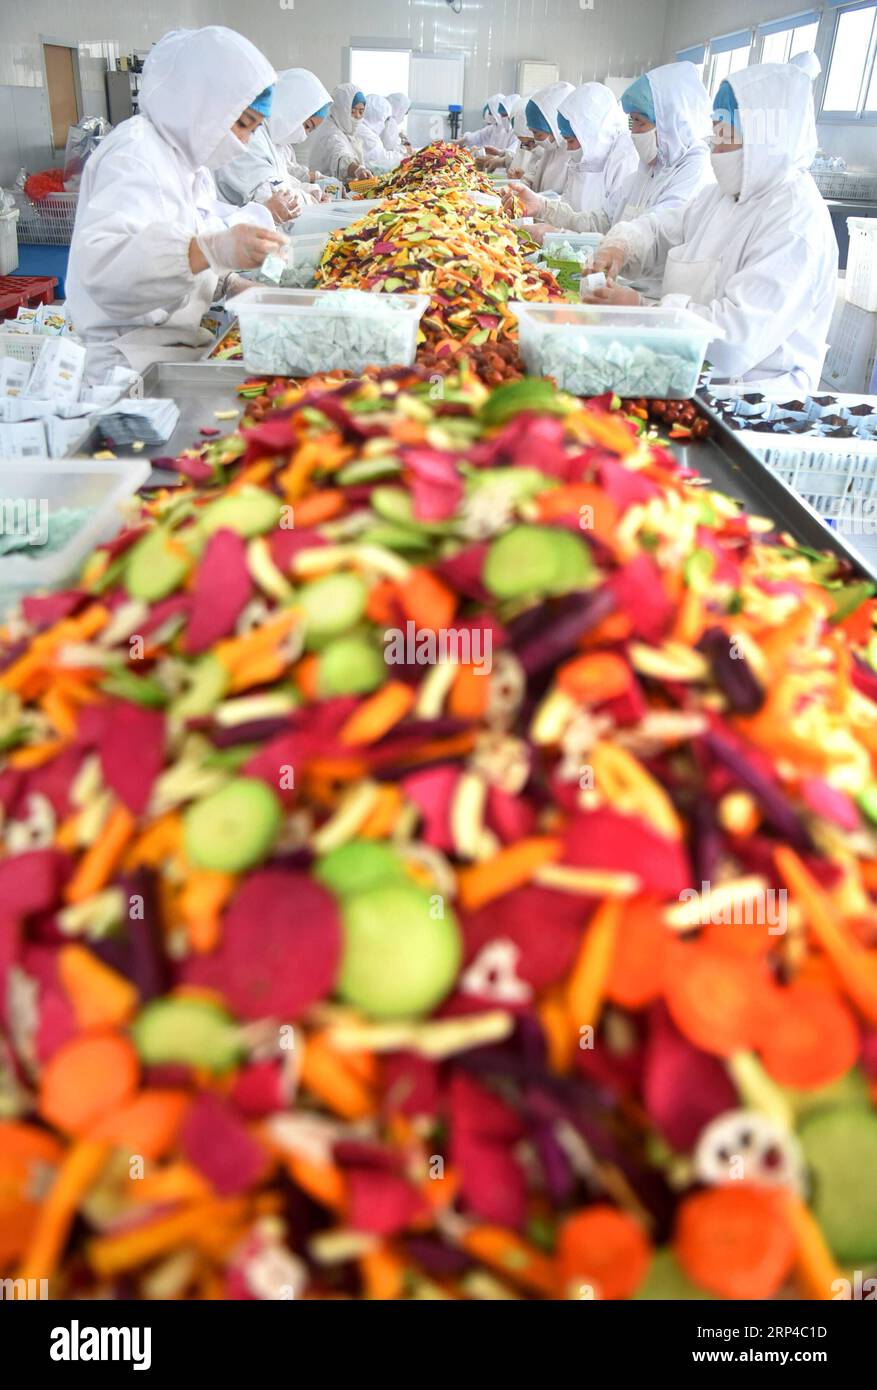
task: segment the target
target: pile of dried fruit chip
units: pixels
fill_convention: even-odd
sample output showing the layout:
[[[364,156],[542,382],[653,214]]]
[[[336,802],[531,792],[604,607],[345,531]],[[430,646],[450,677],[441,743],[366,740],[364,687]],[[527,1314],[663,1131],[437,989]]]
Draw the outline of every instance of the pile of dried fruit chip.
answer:
[[[517,337],[517,318],[508,306],[515,299],[543,301],[564,297],[550,273],[533,265],[522,253],[519,235],[504,214],[473,204],[467,193],[453,190],[396,195],[356,223],[333,234],[325,250],[318,273],[318,284],[328,288],[349,287],[380,293],[428,293],[432,301],[420,324],[428,346],[453,352],[460,345],[477,347]]]
[[[477,169],[475,156],[463,147],[442,142],[437,142],[423,148],[404,160],[399,167],[383,176],[369,193],[368,198],[383,197],[428,189],[454,189],[469,190],[494,196],[497,191],[489,179]]]
[[[687,476],[666,450],[600,401],[582,404],[530,379],[487,392],[470,378],[435,399],[430,383],[401,370],[333,390],[264,388],[274,408],[243,434],[204,446],[200,487],[156,495],[126,531],[94,555],[75,589],[24,600],[0,641],[2,1050],[0,1054],[0,1271],[49,1279],[53,1293],[142,1298],[830,1298],[842,1273],[877,1261],[877,928],[877,650],[872,592]]]

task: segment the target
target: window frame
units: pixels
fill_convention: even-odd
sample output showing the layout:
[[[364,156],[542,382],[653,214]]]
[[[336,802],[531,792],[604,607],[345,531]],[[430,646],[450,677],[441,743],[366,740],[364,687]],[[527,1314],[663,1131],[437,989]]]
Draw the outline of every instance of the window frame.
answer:
[[[816,33],[812,47],[815,51],[821,21],[816,11],[808,11],[788,16],[788,28],[777,28],[783,21],[778,20],[771,23],[771,33],[760,33],[756,29],[757,51],[758,49],[757,63],[765,62],[764,53],[765,41],[781,33],[785,35],[787,41],[786,45],[787,55],[782,61],[786,63],[790,61],[789,53],[792,46],[793,36],[798,30],[813,27],[814,22],[811,18],[808,23],[796,23],[796,19],[802,19],[813,13],[817,14],[817,18],[815,22]]]
[[[877,125],[877,111],[866,111],[864,107],[877,66],[877,0],[856,0],[856,2],[833,7],[834,21],[828,60],[824,67],[822,90],[817,118],[820,123],[844,125]],[[870,42],[862,77],[857,106],[854,111],[833,111],[825,107],[825,97],[827,93],[837,39],[840,20],[844,14],[868,8],[874,12]]]
[[[746,67],[750,66],[756,41],[756,33],[754,28],[749,30],[750,38],[748,46],[742,44],[733,48],[724,48],[715,53],[712,45],[727,36],[721,35],[707,41],[707,50],[701,79],[711,99],[715,96],[720,82],[716,84],[715,89],[713,84],[714,70],[714,62],[716,58],[723,57],[727,53],[732,53],[746,51],[747,57]],[[732,69],[737,72],[742,69]],[[725,77],[730,76],[730,72]]]

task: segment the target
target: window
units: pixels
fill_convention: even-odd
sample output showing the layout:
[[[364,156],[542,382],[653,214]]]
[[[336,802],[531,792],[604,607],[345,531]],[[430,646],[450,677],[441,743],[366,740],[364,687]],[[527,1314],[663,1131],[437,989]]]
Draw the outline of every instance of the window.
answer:
[[[759,26],[758,33],[762,41],[759,62],[764,63],[786,63],[797,54],[814,51],[819,24],[819,15],[814,11]]]
[[[705,84],[711,96],[715,96],[722,81],[726,79],[730,74],[748,66],[752,45],[752,32],[747,30],[710,41],[709,49],[709,60],[706,66]]]
[[[877,3],[873,0],[841,9],[837,16],[831,55],[825,87],[821,114],[851,120],[877,118],[877,65],[874,60],[877,49]]]
[[[704,76],[704,70],[706,63],[706,47],[704,43],[677,52],[675,56],[677,62],[682,62],[687,61],[693,64],[702,80]]]
[[[353,83],[366,95],[373,93],[387,95],[392,92],[409,93],[411,54],[409,50],[390,49],[350,48],[350,72],[349,81]]]

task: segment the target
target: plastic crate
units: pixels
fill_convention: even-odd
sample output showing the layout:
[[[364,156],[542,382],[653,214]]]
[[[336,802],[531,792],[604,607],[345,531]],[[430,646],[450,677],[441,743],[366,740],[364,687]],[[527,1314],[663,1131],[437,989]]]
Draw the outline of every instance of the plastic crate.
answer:
[[[769,469],[801,495],[826,522],[846,538],[872,565],[877,559],[877,441],[828,439],[785,436],[769,436],[743,431],[738,437]]]
[[[0,319],[15,318],[18,307],[23,306],[30,307],[54,302],[54,291],[58,282],[56,277],[35,276],[0,276]]]
[[[847,221],[849,233],[849,251],[845,283],[845,295],[847,302],[870,312],[877,310],[877,218],[849,217]]]
[[[258,288],[243,291],[233,300],[240,326],[244,365],[249,371],[304,377],[318,372],[340,370],[358,374],[367,366],[411,365],[414,361],[419,323],[430,302],[427,295],[375,295],[357,291],[364,312],[353,315],[337,291]],[[260,329],[273,320],[291,326],[323,329],[323,340],[309,334],[309,342],[298,344],[298,333],[289,333],[284,340],[268,346],[259,342]],[[374,344],[378,333],[389,321],[394,319],[391,349],[384,353]],[[328,330],[347,324],[352,345],[343,349],[334,340]]]
[[[48,588],[56,588],[75,578],[92,550],[113,537],[120,530],[123,520],[122,506],[147,480],[152,467],[148,459],[121,459],[108,462],[87,459],[55,460],[30,458],[26,460],[0,460],[0,499],[11,506],[34,501],[50,509],[54,507],[89,508],[90,512],[77,534],[61,549],[41,557],[13,553],[0,558],[0,614],[23,595]]]
[[[20,213],[18,236],[21,244],[69,245],[71,241],[79,193],[53,193],[36,202],[20,191],[13,189],[13,196]]]
[[[16,208],[0,214],[0,276],[10,275],[16,271],[19,263],[17,227],[20,211]]]
[[[48,335],[40,334],[8,333],[0,332],[0,358],[9,357],[19,360],[35,363],[41,352],[43,346],[49,339]]]
[[[510,301],[508,307],[518,318],[521,355],[529,375],[554,377],[559,390],[586,397],[597,396],[609,391],[629,398],[686,399],[694,394],[714,329],[703,319],[687,310],[628,306],[602,306],[562,303],[531,303]]]

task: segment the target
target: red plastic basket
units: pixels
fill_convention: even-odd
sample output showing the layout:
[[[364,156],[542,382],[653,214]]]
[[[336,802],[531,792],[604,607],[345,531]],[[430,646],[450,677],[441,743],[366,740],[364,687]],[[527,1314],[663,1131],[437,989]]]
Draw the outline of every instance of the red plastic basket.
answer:
[[[53,303],[55,295],[55,288],[58,282],[57,277],[37,276],[0,276],[0,318],[14,318],[19,306],[31,306]]]

